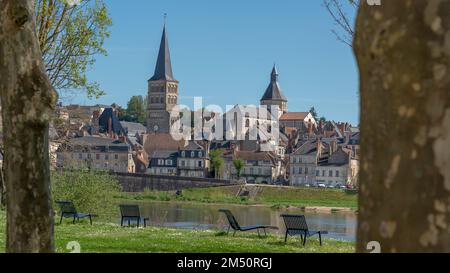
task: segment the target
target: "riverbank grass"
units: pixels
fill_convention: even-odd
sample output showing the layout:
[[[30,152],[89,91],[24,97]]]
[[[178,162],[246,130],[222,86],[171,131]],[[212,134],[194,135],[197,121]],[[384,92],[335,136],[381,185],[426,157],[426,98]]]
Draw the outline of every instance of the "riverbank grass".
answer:
[[[301,246],[299,238],[290,238],[288,243],[284,244],[284,238],[277,235],[270,235],[265,238],[259,238],[256,233],[238,233],[235,238],[220,231],[206,230],[189,230],[154,227],[141,228],[131,227],[121,227],[116,224],[95,222],[91,227],[86,220],[74,225],[68,220],[61,225],[55,224],[55,236],[56,252],[61,253],[71,252],[66,247],[69,242],[75,241],[80,244],[82,253],[187,253],[191,252],[200,253],[298,253],[345,253],[354,252],[354,243],[329,239],[325,239],[321,247],[317,238],[311,238],[305,247]],[[5,213],[0,211],[0,252],[5,252]]]
[[[147,190],[141,193],[124,193],[118,197],[119,199],[143,201],[185,201],[190,202],[213,203],[250,205],[284,206],[307,207],[325,207],[348,208],[357,209],[357,194],[337,189],[301,188],[287,187],[282,187],[263,185],[254,185],[250,186],[246,185],[244,189],[249,191],[250,195],[247,197],[238,196],[242,186],[217,187],[207,188],[200,188],[183,190],[180,196],[173,192],[159,192]]]

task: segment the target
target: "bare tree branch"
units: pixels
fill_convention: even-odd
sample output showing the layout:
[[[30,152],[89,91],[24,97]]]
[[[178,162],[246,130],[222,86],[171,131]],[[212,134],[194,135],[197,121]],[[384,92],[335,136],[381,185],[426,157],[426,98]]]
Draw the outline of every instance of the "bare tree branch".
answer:
[[[354,28],[353,19],[359,7],[359,2],[356,0],[323,0],[323,4],[326,9],[330,15],[338,29],[332,29],[331,31],[336,37],[339,41],[344,43],[351,47],[353,42],[354,34]]]

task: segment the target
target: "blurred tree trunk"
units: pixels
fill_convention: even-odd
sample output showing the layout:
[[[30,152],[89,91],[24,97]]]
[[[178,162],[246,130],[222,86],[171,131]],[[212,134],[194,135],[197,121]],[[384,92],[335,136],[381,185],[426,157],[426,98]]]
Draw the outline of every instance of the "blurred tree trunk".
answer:
[[[378,241],[381,245],[381,252],[450,252],[450,51],[450,1],[382,1],[381,6],[369,6],[365,1],[361,1],[356,27],[356,36],[354,42],[354,50],[357,57],[360,73],[361,115],[361,173],[360,180],[358,237],[357,250],[361,252],[367,252],[367,244],[371,241]]]
[[[0,168],[0,209],[2,209],[6,206],[6,202],[5,193],[6,189],[4,184],[5,180],[4,182],[3,168],[3,164]],[[0,147],[0,153],[3,159],[4,156],[3,149],[4,148]],[[0,125],[1,127],[1,123]]]
[[[48,125],[53,113],[57,97],[56,93],[53,89],[45,72],[35,30],[34,0],[0,0],[0,90],[3,122],[4,160],[4,176],[7,190],[6,199],[7,215],[6,248],[7,252],[54,252],[53,235],[53,219],[51,207],[48,142]]]

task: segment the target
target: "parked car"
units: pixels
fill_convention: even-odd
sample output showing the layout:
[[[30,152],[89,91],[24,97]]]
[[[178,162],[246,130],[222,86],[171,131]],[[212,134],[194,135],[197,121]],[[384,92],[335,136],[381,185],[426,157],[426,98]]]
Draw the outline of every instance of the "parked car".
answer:
[[[305,184],[305,187],[309,187],[308,188],[312,186],[309,184]]]
[[[317,185],[317,187],[322,188],[326,188],[327,186],[325,184],[321,183]]]

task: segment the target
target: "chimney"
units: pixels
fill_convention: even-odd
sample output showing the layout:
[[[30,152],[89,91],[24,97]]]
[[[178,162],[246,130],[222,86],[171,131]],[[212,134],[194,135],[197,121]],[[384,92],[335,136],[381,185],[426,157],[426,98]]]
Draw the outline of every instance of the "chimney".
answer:
[[[308,124],[308,135],[311,136],[313,135],[313,125],[311,119],[309,119]]]
[[[107,130],[110,137],[110,138],[114,138],[112,130],[112,117],[109,117],[108,122],[108,126]]]
[[[323,120],[320,120],[319,125],[319,132],[322,133],[323,133],[323,130],[324,124]]]
[[[93,112],[91,123],[92,128],[91,130],[91,134],[94,135],[98,135],[99,133],[99,120],[100,112],[96,110]]]
[[[334,140],[330,142],[330,155],[334,154],[337,150],[338,146],[337,147],[337,142],[338,141]]]
[[[318,158],[322,157],[321,156],[321,152],[322,144],[320,139],[317,139],[317,146],[316,146]]]

